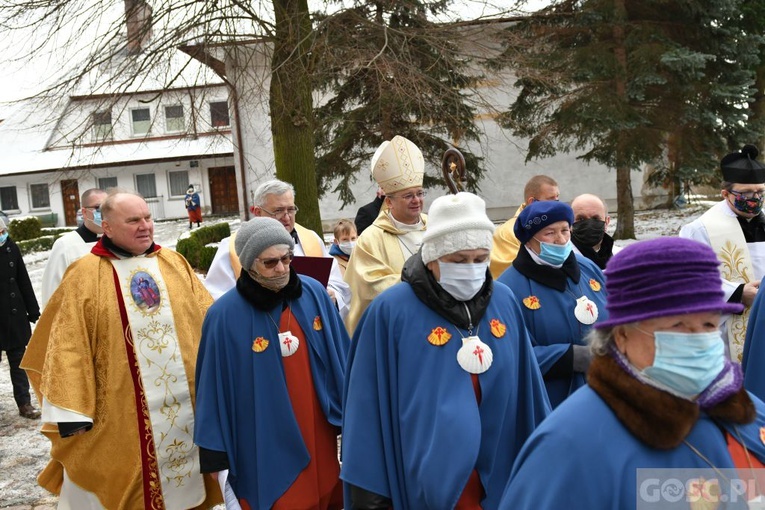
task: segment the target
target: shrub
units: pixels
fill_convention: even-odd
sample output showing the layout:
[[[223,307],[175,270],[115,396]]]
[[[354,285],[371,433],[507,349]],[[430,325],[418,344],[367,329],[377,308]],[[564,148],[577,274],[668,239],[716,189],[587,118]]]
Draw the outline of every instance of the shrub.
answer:
[[[23,256],[24,255],[39,251],[44,251],[52,249],[53,244],[57,236],[44,236],[33,239],[18,241],[17,244]]]
[[[8,229],[10,237],[16,242],[23,241],[40,237],[42,233],[42,226],[39,218],[30,216],[11,220]]]
[[[230,225],[226,222],[203,227],[191,232],[188,238],[179,240],[176,245],[176,251],[183,255],[189,263],[194,269],[206,272],[209,268],[217,250],[217,243],[222,239],[231,236]]]
[[[217,251],[217,244],[210,246],[204,246],[200,253],[199,262],[199,269],[207,272],[209,269]]]
[[[218,242],[222,239],[231,236],[230,225],[226,222],[220,223],[208,226],[202,227],[194,231],[192,231],[191,236],[196,236],[204,246],[205,245]]]
[[[187,238],[178,240],[176,247],[176,251],[186,258],[186,259],[193,268],[197,269],[199,266],[199,255],[204,246],[197,237],[192,234],[192,235]]]

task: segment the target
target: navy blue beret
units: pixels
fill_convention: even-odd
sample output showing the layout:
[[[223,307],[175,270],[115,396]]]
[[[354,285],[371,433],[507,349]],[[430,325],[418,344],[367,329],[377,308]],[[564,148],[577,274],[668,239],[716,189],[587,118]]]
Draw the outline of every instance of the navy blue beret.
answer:
[[[572,225],[574,221],[574,216],[572,208],[567,203],[556,201],[534,201],[523,209],[518,218],[514,226],[514,233],[517,239],[523,244],[530,240],[539,230],[551,224],[561,221],[566,221]]]

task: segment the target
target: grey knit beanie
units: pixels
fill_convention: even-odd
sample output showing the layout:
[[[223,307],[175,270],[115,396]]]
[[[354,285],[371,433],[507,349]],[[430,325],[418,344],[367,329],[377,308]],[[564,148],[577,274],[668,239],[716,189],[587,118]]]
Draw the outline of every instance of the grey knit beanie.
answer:
[[[294,241],[283,225],[278,220],[268,217],[255,217],[243,224],[236,234],[235,241],[235,247],[236,253],[243,268],[246,270],[250,269],[254,261],[260,254],[271,246],[280,245],[287,245],[290,249],[294,249]]]

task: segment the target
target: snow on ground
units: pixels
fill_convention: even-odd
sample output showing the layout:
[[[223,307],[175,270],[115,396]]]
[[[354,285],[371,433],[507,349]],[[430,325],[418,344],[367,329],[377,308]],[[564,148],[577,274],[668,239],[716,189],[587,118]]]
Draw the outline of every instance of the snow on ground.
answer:
[[[12,395],[8,364],[3,355],[0,367],[0,507],[55,505],[56,498],[36,484],[36,476],[48,462],[49,442],[38,432],[40,423],[19,417]],[[635,219],[636,237],[640,239],[677,235],[680,227],[698,217],[709,205],[695,204],[685,209],[646,211],[637,212]],[[188,222],[184,220],[158,222],[155,226],[155,241],[163,247],[174,248],[178,240],[188,234]],[[35,291],[39,297],[43,271],[49,255],[47,251],[27,255],[24,259]],[[206,224],[222,221],[229,221],[232,231],[238,229],[240,222],[239,218],[230,217],[212,220]],[[635,241],[616,241],[621,247]],[[609,231],[613,233],[616,218],[614,217]]]

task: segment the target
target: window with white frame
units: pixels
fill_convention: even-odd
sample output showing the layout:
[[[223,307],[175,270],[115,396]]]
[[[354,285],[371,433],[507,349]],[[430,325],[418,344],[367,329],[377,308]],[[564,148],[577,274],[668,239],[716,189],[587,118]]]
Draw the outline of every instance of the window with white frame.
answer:
[[[49,188],[48,184],[30,184],[31,205],[33,209],[48,208],[50,207],[50,203]]]
[[[15,210],[19,210],[17,196],[17,191],[15,186],[9,186],[7,187],[0,187],[0,206],[4,211]]]
[[[182,105],[174,105],[172,106],[165,106],[165,124],[166,132],[180,132],[185,131],[185,123],[183,107]]]
[[[133,134],[137,136],[149,134],[150,133],[151,123],[150,108],[136,108],[130,110]]]
[[[227,101],[209,102],[210,107],[211,123],[211,127],[226,127],[230,126],[229,110]]]
[[[156,182],[154,174],[135,174],[136,184],[136,190],[145,198],[153,198],[157,197]]]
[[[117,177],[106,177],[102,178],[98,178],[98,188],[102,190],[107,190],[111,188],[114,188],[118,186],[118,182]]]
[[[190,184],[189,179],[188,171],[170,171],[168,173],[170,193],[171,196],[184,196]]]
[[[92,122],[92,130],[93,140],[96,141],[111,140],[113,136],[112,116],[110,111],[98,111],[93,113],[91,118]]]

